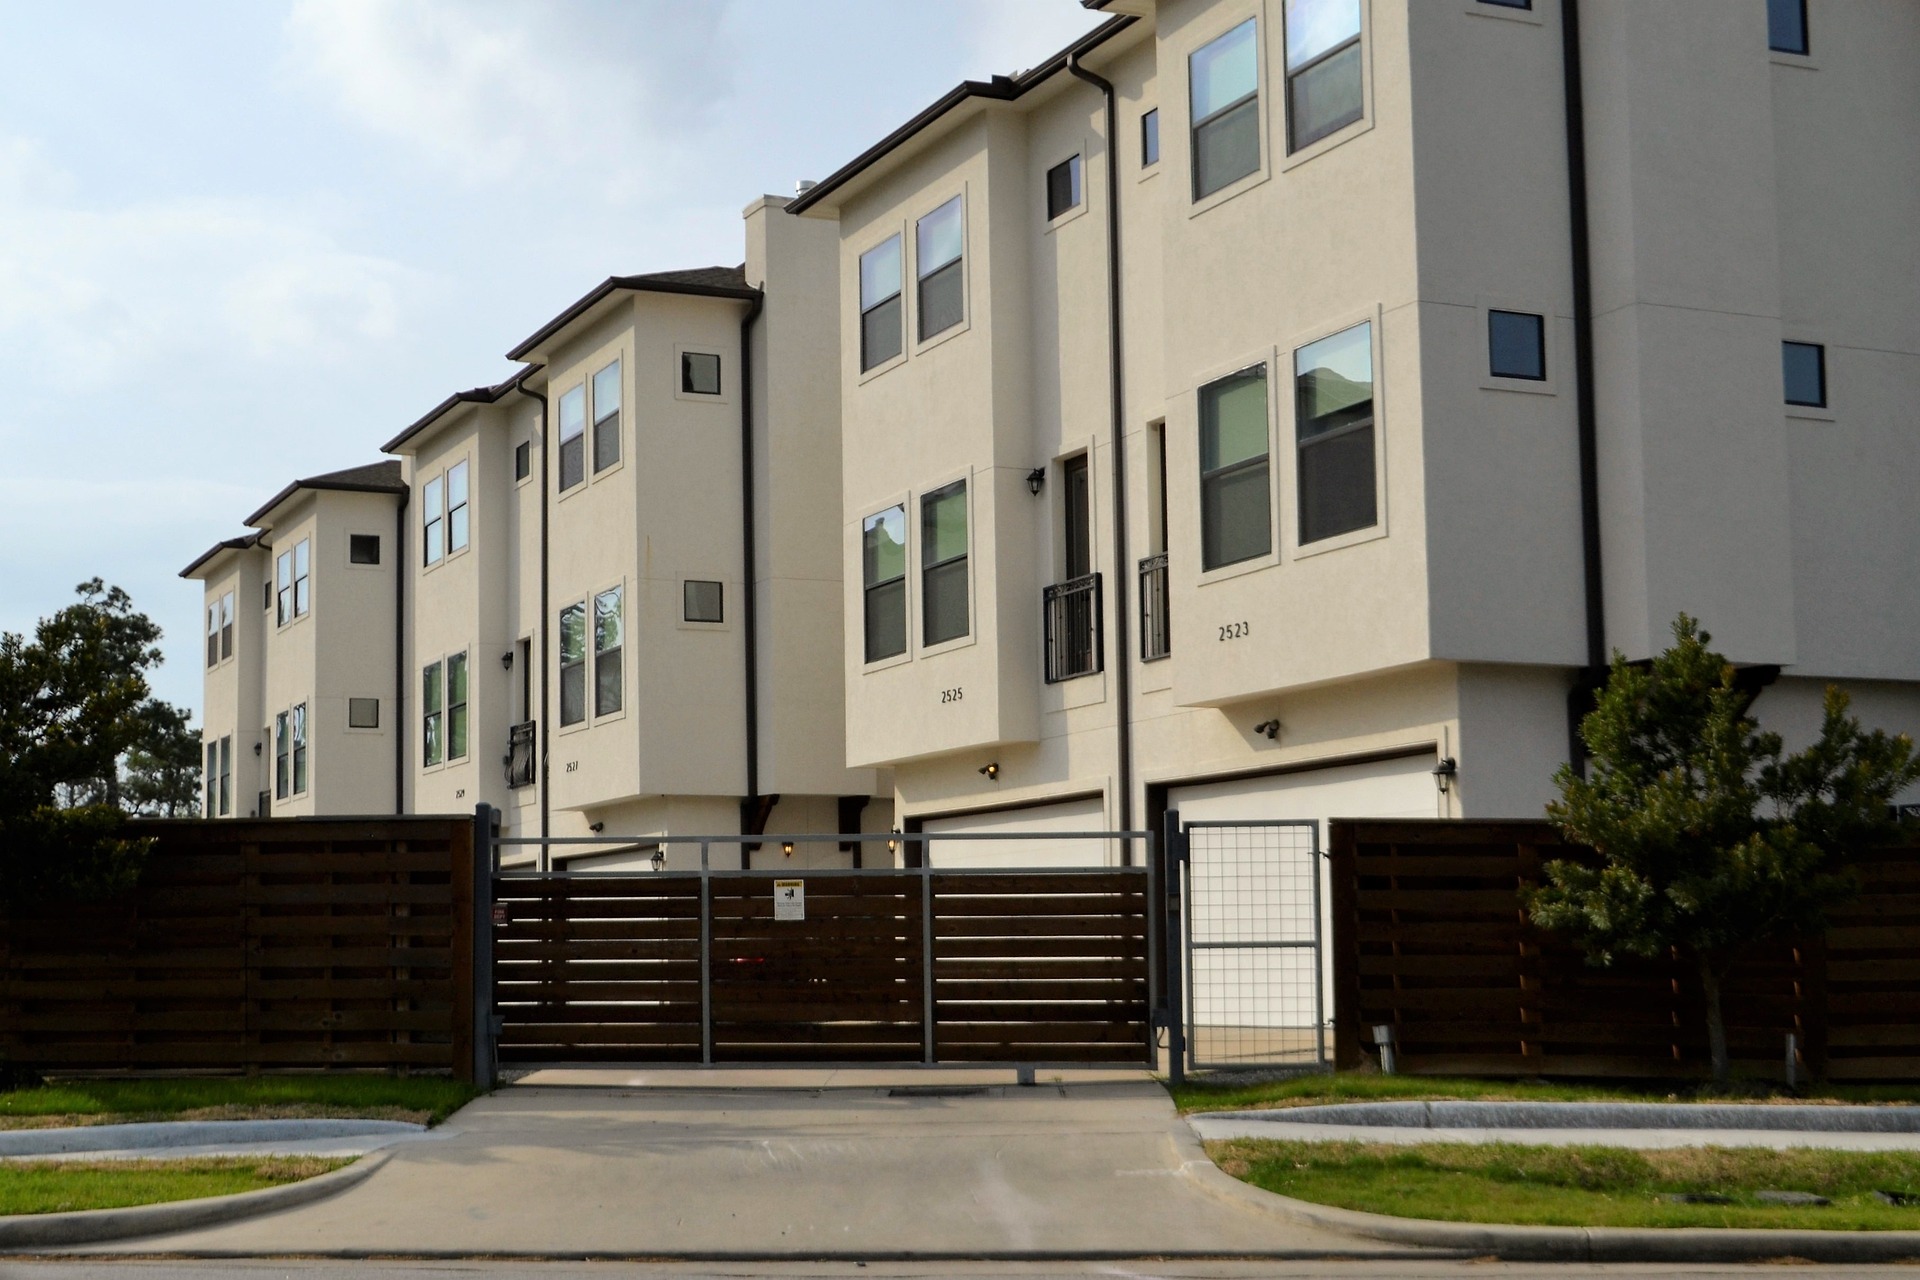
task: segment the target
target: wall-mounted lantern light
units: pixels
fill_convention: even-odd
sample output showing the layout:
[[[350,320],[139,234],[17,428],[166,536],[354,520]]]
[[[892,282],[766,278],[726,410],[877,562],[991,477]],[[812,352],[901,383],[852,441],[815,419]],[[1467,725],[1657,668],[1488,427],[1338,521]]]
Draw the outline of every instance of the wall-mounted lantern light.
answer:
[[[514,661],[514,655],[512,651],[507,651],[501,655],[501,661],[503,669],[511,671]]]
[[[1046,467],[1036,467],[1027,474],[1026,482],[1031,494],[1037,497],[1041,493],[1047,477]]]
[[[1444,795],[1449,792],[1452,780],[1458,776],[1458,764],[1454,757],[1448,756],[1440,759],[1435,768],[1431,771],[1439,792]]]

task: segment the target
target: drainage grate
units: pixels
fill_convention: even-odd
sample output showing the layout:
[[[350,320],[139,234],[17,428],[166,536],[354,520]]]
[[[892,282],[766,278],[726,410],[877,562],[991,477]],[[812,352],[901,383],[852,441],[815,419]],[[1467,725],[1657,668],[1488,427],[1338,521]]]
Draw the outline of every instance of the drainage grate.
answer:
[[[931,1097],[938,1098],[984,1096],[989,1090],[984,1086],[933,1086],[906,1086],[889,1088],[886,1095],[890,1097]]]

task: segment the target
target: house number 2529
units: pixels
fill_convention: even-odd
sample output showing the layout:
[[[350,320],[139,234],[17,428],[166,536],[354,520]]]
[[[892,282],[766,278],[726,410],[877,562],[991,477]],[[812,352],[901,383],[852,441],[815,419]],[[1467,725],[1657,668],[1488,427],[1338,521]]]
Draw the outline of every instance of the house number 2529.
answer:
[[[1244,620],[1219,626],[1218,631],[1218,641],[1223,642],[1247,637],[1250,633],[1250,624]]]

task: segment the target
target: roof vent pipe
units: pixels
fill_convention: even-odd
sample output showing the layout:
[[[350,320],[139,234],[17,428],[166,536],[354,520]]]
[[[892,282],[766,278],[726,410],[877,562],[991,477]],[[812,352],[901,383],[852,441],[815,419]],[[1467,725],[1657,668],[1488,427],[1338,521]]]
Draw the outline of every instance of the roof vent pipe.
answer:
[[[795,184],[796,197],[804,195],[813,189],[818,183],[812,179],[800,179]]]

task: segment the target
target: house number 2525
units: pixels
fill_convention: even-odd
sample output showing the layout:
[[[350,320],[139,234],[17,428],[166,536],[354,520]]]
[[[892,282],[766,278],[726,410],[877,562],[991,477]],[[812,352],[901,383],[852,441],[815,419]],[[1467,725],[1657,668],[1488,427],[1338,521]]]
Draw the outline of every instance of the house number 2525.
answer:
[[[963,689],[955,687],[941,690],[941,700],[943,704],[963,701]]]

